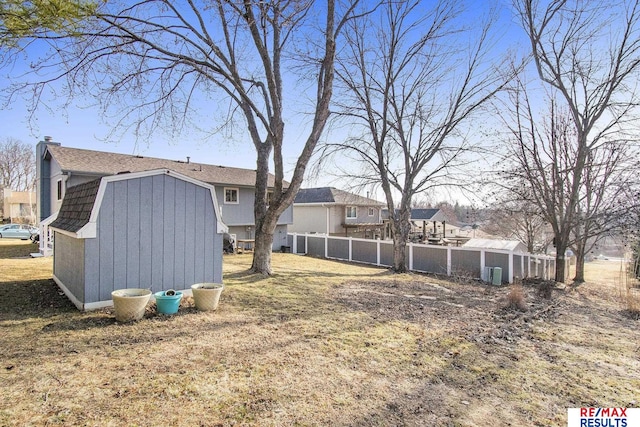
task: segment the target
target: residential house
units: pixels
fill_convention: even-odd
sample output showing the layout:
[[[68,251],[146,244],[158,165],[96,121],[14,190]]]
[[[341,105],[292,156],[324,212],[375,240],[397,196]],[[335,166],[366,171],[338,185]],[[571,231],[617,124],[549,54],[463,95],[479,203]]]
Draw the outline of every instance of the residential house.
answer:
[[[368,238],[384,238],[383,233],[384,226],[381,215],[384,204],[376,200],[331,187],[300,189],[293,204],[293,224],[289,227],[289,231],[299,233],[320,233],[333,235]]]
[[[119,289],[142,288],[157,292],[171,289],[189,291],[191,285],[198,283],[222,283],[223,234],[229,229],[221,222],[215,187],[169,170],[159,170],[111,175],[66,188],[62,204],[56,218],[49,226],[55,237],[53,271],[53,279],[75,305],[82,310],[98,308],[111,304],[111,292]]]
[[[222,221],[228,226],[230,234],[235,235],[237,239],[253,239],[255,235],[255,223],[253,210],[256,174],[254,170],[191,162],[189,156],[184,160],[172,160],[66,147],[52,141],[51,137],[45,137],[45,141],[39,142],[36,149],[37,161],[36,179],[37,183],[38,218],[41,223],[41,235],[48,238],[41,238],[41,252],[50,252],[49,234],[45,229],[60,209],[66,191],[70,187],[103,177],[124,173],[129,173],[163,169],[171,170],[192,179],[214,186],[217,200],[222,216]],[[279,249],[287,242],[287,228],[293,218],[293,210],[290,206],[280,217],[274,236],[273,249]],[[270,174],[268,184],[271,188],[274,184],[274,176]],[[191,237],[197,239],[197,235]]]
[[[36,193],[32,191],[15,191],[5,188],[2,193],[3,195],[1,200],[2,204],[2,219],[8,222],[35,224],[36,220]]]

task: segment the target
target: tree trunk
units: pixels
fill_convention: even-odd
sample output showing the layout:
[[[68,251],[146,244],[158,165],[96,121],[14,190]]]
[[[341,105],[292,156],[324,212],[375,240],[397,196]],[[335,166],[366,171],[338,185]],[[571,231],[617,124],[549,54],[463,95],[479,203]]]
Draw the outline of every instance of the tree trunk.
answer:
[[[393,244],[393,271],[396,273],[406,273],[408,270],[406,259],[406,239],[399,239],[395,238]]]
[[[556,244],[556,259],[555,257],[556,262],[555,281],[558,282],[564,283],[565,279],[565,273],[567,265],[566,264],[565,251],[566,253],[566,246],[562,244]]]
[[[401,207],[398,211],[394,213],[392,221],[393,233],[393,271],[396,273],[406,273],[408,270],[406,255],[406,247],[409,235],[411,210]]]
[[[255,235],[255,242],[251,272],[258,273],[266,276],[272,274],[271,263],[271,256],[274,232],[278,216],[274,214],[274,206],[267,208],[266,199],[268,190],[267,185],[269,173],[269,158],[272,148],[271,144],[266,144],[256,145],[257,155],[256,183],[254,205]]]
[[[584,283],[584,273],[585,253],[584,248],[579,248],[576,252],[576,273],[574,278],[574,282],[579,283]]]
[[[274,235],[275,234],[266,232],[264,230],[260,233],[256,232],[253,259],[251,270],[252,272],[261,274],[266,276],[272,274],[271,263],[272,248]]]

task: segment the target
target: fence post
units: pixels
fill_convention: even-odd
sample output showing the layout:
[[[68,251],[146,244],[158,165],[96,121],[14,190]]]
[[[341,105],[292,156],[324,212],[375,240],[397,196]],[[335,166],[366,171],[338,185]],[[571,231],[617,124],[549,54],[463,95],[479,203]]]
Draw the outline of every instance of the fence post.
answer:
[[[485,258],[485,251],[486,250],[482,249],[480,251],[480,271],[481,279],[484,279],[484,271],[486,263]]]
[[[514,265],[514,253],[511,249],[509,254],[508,261],[508,266],[509,270],[508,275],[508,283],[513,283],[514,273],[513,275]]]
[[[409,270],[412,271],[413,271],[413,244],[411,243],[409,243]]]
[[[380,266],[381,254],[381,242],[379,238],[376,242],[377,251],[377,260],[376,262],[378,266]]]
[[[349,237],[348,244],[348,254],[349,262],[352,262],[352,260],[353,246],[352,248],[353,237]]]
[[[447,276],[451,276],[452,272],[452,248],[451,246],[447,246]]]
[[[292,233],[293,238],[292,241],[292,252],[293,254],[297,254],[297,233],[293,232],[295,233]]]
[[[328,235],[325,234],[324,241],[324,258],[328,258]]]
[[[304,253],[307,254],[308,254],[308,233],[305,233],[305,249]]]

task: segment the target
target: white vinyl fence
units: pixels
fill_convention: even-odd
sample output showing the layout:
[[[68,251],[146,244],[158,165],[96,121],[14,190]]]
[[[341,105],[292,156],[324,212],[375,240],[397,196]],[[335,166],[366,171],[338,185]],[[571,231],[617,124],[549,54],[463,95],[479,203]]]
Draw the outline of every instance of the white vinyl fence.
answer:
[[[408,266],[411,271],[448,275],[461,275],[484,279],[485,267],[501,267],[501,283],[513,283],[515,278],[538,277],[545,279],[553,278],[555,274],[555,259],[548,256],[493,249],[458,247],[407,243]],[[331,236],[323,234],[305,234],[289,233],[288,238],[288,245],[294,254],[305,254],[332,259],[389,267],[393,266],[393,243],[389,240],[378,240]]]

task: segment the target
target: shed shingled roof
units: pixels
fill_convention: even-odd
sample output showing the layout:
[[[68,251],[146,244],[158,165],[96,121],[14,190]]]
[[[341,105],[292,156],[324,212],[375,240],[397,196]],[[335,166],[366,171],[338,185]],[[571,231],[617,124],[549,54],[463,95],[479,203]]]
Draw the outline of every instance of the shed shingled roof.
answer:
[[[294,201],[295,204],[308,204],[323,203],[339,205],[364,206],[383,206],[384,204],[374,199],[361,196],[331,187],[322,187],[318,188],[314,188],[300,189]]]
[[[122,154],[74,148],[51,144],[47,146],[47,150],[60,166],[62,170],[84,174],[94,174],[102,176],[112,175],[125,172],[139,172],[160,169],[168,169],[209,184],[218,184],[255,187],[256,174],[255,170],[246,169],[199,163]],[[267,185],[273,188],[275,181],[274,176],[270,173]],[[285,182],[285,187],[289,184]]]
[[[57,218],[49,226],[71,232],[76,232],[89,222],[91,213],[94,205],[100,184],[101,179],[97,179],[71,187],[67,189],[60,209]]]

